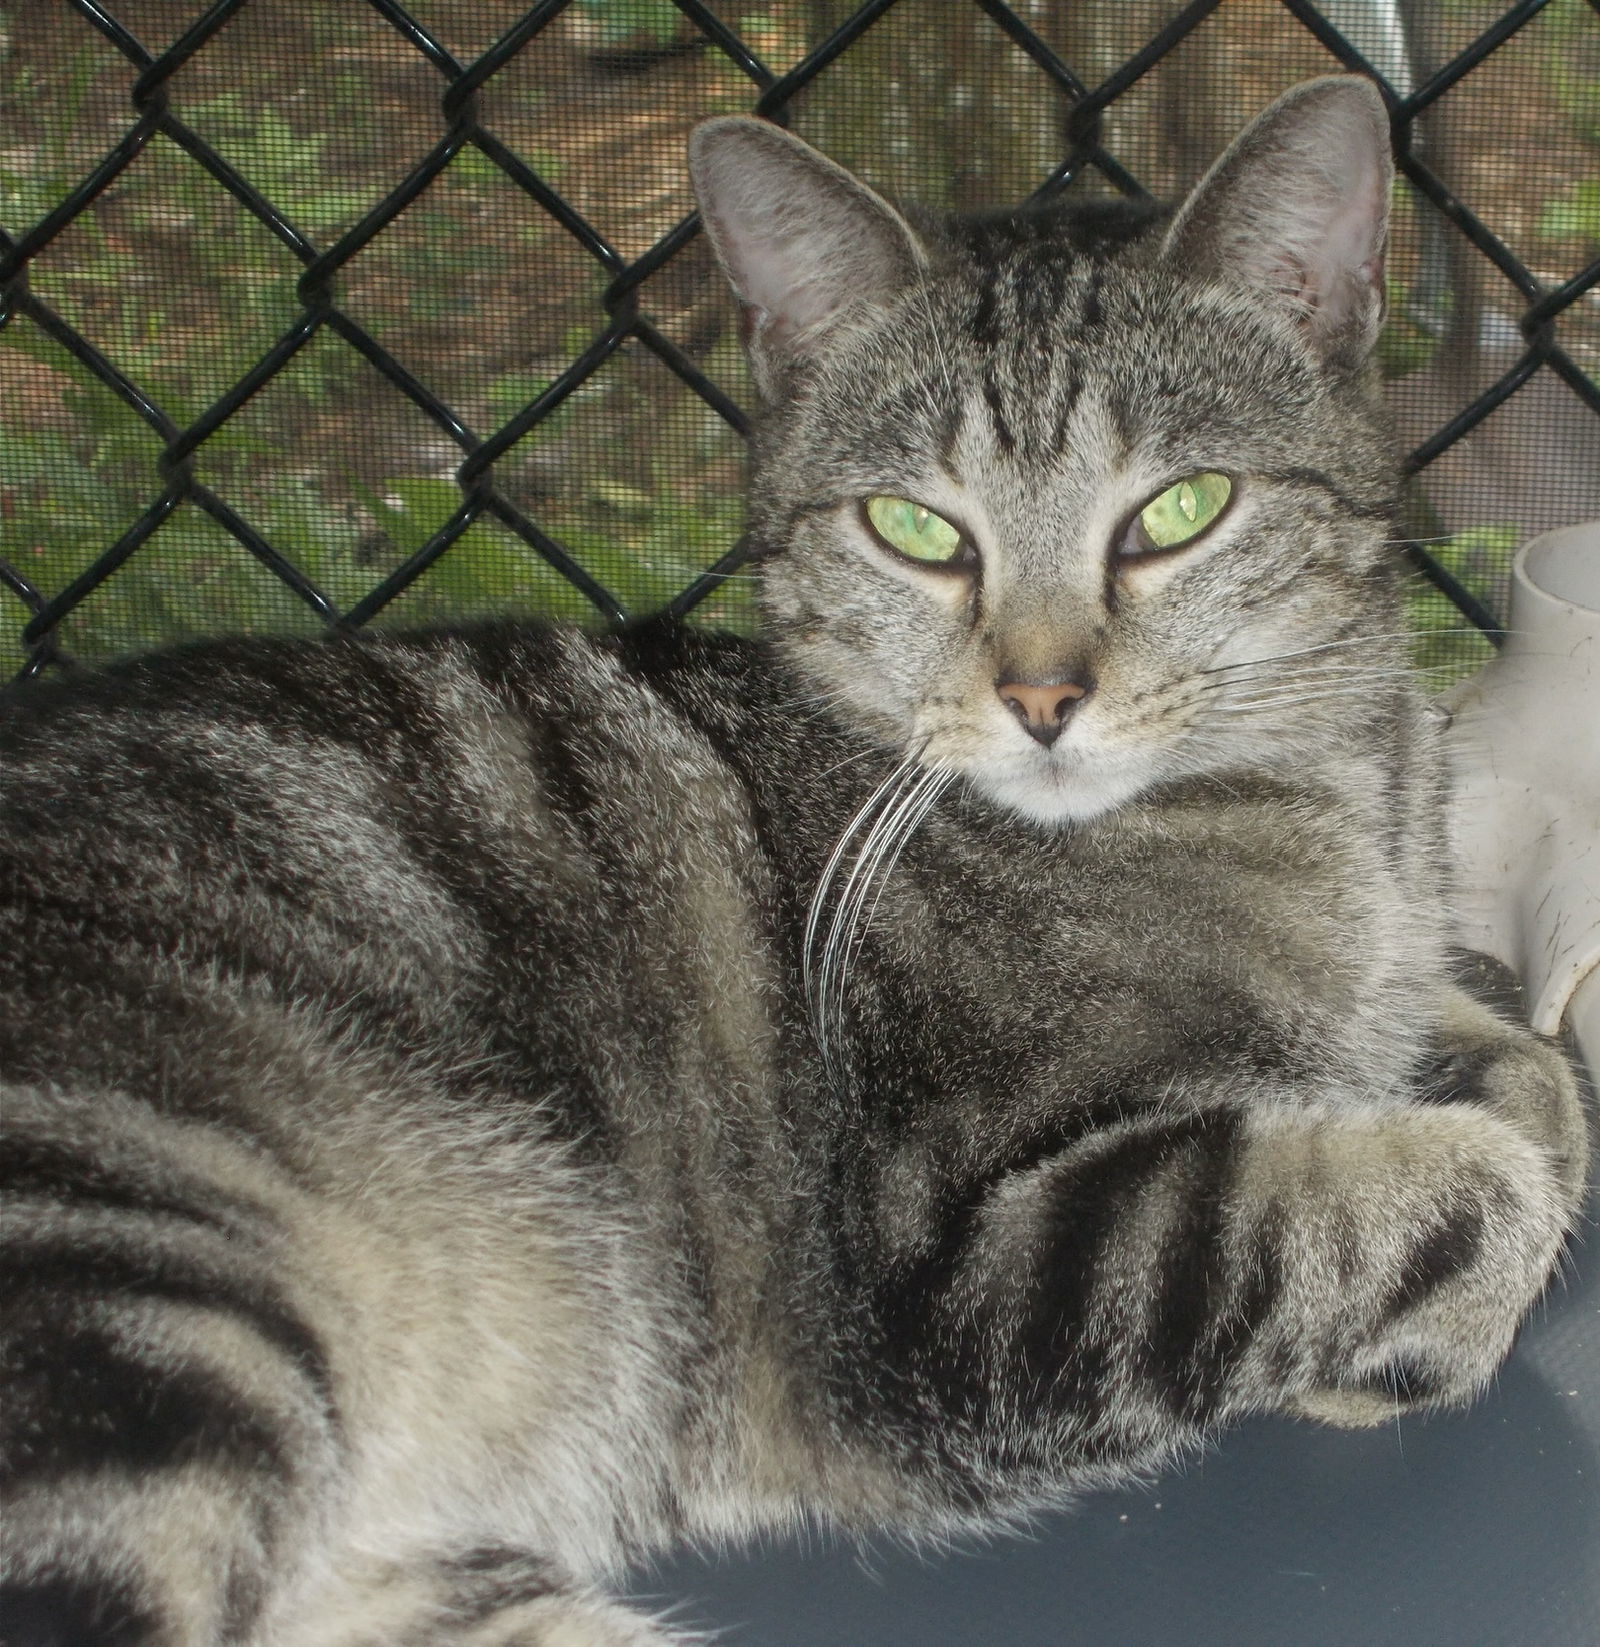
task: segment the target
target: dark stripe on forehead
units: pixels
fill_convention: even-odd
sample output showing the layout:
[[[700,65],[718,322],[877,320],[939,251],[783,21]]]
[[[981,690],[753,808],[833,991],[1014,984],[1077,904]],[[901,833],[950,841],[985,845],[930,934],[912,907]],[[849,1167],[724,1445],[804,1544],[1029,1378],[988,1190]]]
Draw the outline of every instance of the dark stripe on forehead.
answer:
[[[970,324],[973,340],[982,347],[991,348],[999,342],[1003,328],[999,321],[995,291],[996,272],[991,269],[980,269],[975,302]]]
[[[1017,444],[1016,437],[1005,415],[998,385],[991,371],[986,371],[983,380],[983,395],[989,409],[996,439],[1002,451],[1008,456],[1014,453]]]
[[[1069,428],[1076,405],[1081,395],[1083,386],[1082,379],[1076,371],[1072,371],[1055,391],[1052,413],[1049,451],[1046,455],[1059,455],[1067,449]]]
[[[1139,425],[1139,408],[1127,398],[1127,385],[1116,379],[1104,380],[1108,390],[1102,397],[1102,405],[1105,417],[1116,439],[1120,453],[1125,457],[1136,444]]]
[[[1066,310],[1068,294],[1074,283],[1074,269],[1054,247],[1032,247],[1025,258],[1018,258],[1014,271],[1014,290],[1018,322],[1025,330],[1044,329],[1056,324]]]
[[[1104,266],[1096,261],[1090,265],[1084,286],[1083,301],[1080,317],[1080,326],[1085,329],[1098,326],[1103,318],[1100,296],[1104,275]]]

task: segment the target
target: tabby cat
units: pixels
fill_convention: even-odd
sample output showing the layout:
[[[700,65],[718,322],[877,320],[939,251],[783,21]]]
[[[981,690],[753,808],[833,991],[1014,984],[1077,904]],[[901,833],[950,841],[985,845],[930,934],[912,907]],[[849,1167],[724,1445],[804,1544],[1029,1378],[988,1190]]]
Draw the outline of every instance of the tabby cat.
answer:
[[[20,1644],[599,1647],[673,1639],[603,1591],[640,1554],[803,1523],[934,1536],[992,1526],[1162,1464],[1242,1415],[1282,1410],[1349,1425],[1472,1398],[1494,1374],[1574,1225],[1587,1148],[1575,1087],[1559,1052],[1451,982],[1436,732],[1408,680],[1398,566],[1385,542],[1397,483],[1363,368],[1379,324],[1390,169],[1381,101],[1363,81],[1303,84],[1251,125],[1175,214],[1086,204],[940,223],[907,217],[792,136],[750,118],[701,125],[690,158],[707,232],[740,302],[764,406],[750,492],[765,622],[759,642],[653,623],[603,637],[506,621],[424,633],[203,642],[16,691],[4,710],[0,1056],[6,1119],[5,1641]]]

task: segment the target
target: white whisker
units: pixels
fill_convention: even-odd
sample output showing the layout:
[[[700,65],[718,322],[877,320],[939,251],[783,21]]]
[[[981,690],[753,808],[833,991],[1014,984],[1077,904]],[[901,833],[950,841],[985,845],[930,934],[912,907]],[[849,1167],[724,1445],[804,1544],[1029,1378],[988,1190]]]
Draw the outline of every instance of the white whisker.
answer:
[[[872,903],[858,929],[854,946],[857,950],[870,930],[888,881],[911,838],[956,775],[952,770],[935,770],[930,773],[930,779],[915,800],[913,810],[901,829],[891,851],[884,852],[877,874],[877,890]]]
[[[834,1063],[822,1007],[826,953],[819,957],[816,952],[817,934],[827,897],[842,860],[851,842],[885,802],[911,780],[916,769],[913,757],[907,756],[872,791],[841,833],[825,863],[809,906],[801,947],[802,986],[825,1065],[834,1074]]]
[[[837,903],[824,945],[819,984],[818,1003],[820,1019],[829,1031],[827,1038],[831,1048],[835,1038],[831,1032],[838,1024],[842,1014],[846,978],[849,970],[851,936],[884,844],[893,839],[927,776],[919,773],[908,786],[903,786],[879,812],[863,840]]]
[[[831,852],[810,905],[802,945],[802,982],[818,1046],[831,1080],[839,1082],[843,1075],[841,1052],[843,1012],[850,972],[885,886],[909,839],[955,774],[944,768],[921,769],[910,755],[880,783],[852,819]],[[827,894],[838,877],[845,853],[859,834],[860,841],[836,902],[818,955],[817,938]]]
[[[923,280],[914,289],[915,300],[927,322],[929,336],[944,382],[944,398],[947,405],[955,406],[960,404],[956,373],[952,355],[947,345],[945,330],[939,323],[933,312],[930,286]]]
[[[878,755],[879,751],[872,749],[863,749],[852,752],[818,773],[815,778],[819,782],[851,765]]]
[[[1289,661],[1326,652],[1393,641],[1412,640],[1416,639],[1416,631],[1405,630],[1361,634],[1287,652],[1242,660],[1234,663],[1218,665],[1195,672],[1204,675],[1217,674]]]
[[[1215,707],[1217,713],[1253,713],[1270,710],[1275,711],[1312,703],[1329,703],[1344,699],[1354,701],[1369,701],[1369,695],[1364,689],[1350,688],[1341,689],[1331,688],[1321,691],[1284,691],[1226,702]]]

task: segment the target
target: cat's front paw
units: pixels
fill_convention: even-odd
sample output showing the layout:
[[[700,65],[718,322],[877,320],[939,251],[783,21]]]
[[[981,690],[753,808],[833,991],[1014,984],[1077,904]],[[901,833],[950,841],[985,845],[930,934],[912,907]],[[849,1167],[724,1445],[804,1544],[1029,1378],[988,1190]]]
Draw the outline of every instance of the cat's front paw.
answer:
[[[1454,1103],[1297,1118],[1268,1130],[1255,1165],[1274,1186],[1271,1217],[1293,1209],[1280,1250],[1288,1299],[1299,1318],[1269,1357],[1280,1373],[1279,1408],[1331,1425],[1368,1428],[1408,1409],[1465,1405],[1483,1392],[1511,1350],[1518,1330],[1558,1263],[1574,1212],[1565,1166],[1517,1127],[1471,1105]]]
[[[1333,1385],[1301,1392],[1287,1401],[1284,1409],[1293,1416],[1332,1427],[1348,1429],[1377,1428],[1393,1422],[1398,1414],[1420,1408],[1468,1404],[1477,1397],[1490,1374],[1480,1381],[1468,1372],[1463,1379],[1459,1363],[1455,1390],[1446,1392],[1443,1380],[1417,1366],[1398,1358],[1383,1366],[1363,1387]]]
[[[1341,1429],[1363,1429],[1378,1428],[1393,1422],[1402,1405],[1392,1398],[1368,1392],[1333,1388],[1308,1392],[1287,1401],[1284,1409],[1290,1416]]]

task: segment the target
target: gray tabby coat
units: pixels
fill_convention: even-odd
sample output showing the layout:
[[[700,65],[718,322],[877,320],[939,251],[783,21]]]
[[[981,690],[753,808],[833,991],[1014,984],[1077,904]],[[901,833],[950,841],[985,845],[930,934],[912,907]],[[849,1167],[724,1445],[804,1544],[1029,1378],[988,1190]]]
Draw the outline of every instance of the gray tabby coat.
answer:
[[[1090,206],[917,226],[793,137],[749,119],[709,121],[691,152],[706,227],[741,303],[765,404],[750,488],[766,623],[759,643],[654,624],[606,638],[511,623],[428,633],[206,642],[16,692],[0,717],[0,1069],[6,1094],[5,1639],[8,1644],[522,1647],[664,1643],[671,1634],[602,1593],[640,1553],[804,1522],[928,1535],[988,1527],[1166,1462],[1234,1419],[1275,1409],[1355,1425],[1479,1393],[1552,1273],[1576,1214],[1587,1148],[1572,1078],[1556,1050],[1451,982],[1435,741],[1405,668],[1399,568],[1385,542],[1396,480],[1361,368],[1379,323],[1389,170],[1382,106],[1364,82],[1333,79],[1294,90],[1247,131],[1174,216]],[[1207,531],[1152,550],[1141,522],[1152,497],[1195,474],[1229,476],[1232,497]],[[931,564],[879,538],[862,500],[906,498],[959,531],[959,550]]]

